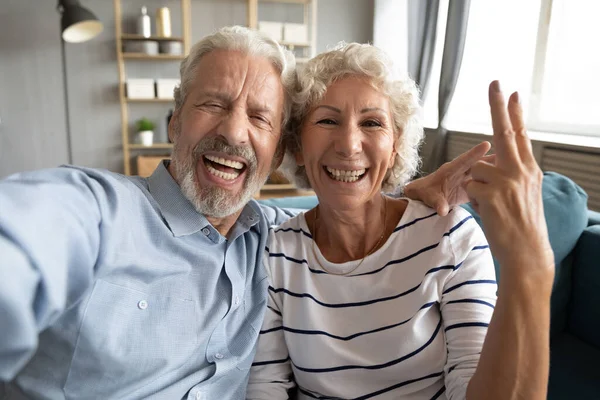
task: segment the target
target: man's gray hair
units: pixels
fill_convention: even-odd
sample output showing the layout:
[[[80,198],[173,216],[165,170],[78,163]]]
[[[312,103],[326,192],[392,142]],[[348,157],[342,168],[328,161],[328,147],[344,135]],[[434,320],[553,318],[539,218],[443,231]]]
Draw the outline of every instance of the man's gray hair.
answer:
[[[295,79],[295,59],[292,53],[280,46],[276,41],[257,31],[239,26],[231,26],[222,28],[205,37],[193,46],[188,56],[181,62],[180,69],[181,85],[174,90],[175,110],[180,109],[185,102],[191,85],[195,78],[196,69],[202,57],[213,50],[228,50],[239,51],[252,56],[263,57],[270,61],[280,75],[285,97],[284,102],[283,119],[284,127],[290,117],[291,103],[290,99]]]
[[[284,135],[284,142],[287,154],[282,168],[287,177],[301,188],[311,188],[304,167],[296,165],[294,155],[301,150],[300,132],[305,118],[313,107],[321,100],[329,86],[336,81],[348,76],[366,77],[373,86],[388,96],[390,103],[396,140],[396,155],[394,163],[382,183],[382,191],[391,192],[404,187],[417,171],[420,164],[418,150],[423,138],[422,110],[419,99],[419,92],[414,81],[407,77],[400,79],[393,78],[391,61],[383,51],[371,45],[355,43],[346,44],[342,42],[333,49],[316,56],[298,71],[296,87],[292,99],[292,117]],[[349,92],[349,96],[358,95]]]

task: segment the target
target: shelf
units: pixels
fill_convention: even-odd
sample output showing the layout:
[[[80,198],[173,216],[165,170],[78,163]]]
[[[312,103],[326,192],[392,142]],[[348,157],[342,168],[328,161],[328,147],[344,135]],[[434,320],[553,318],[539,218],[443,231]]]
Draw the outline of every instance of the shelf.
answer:
[[[123,53],[123,59],[150,60],[182,60],[186,57],[183,55],[169,55],[167,54],[149,55],[141,53]]]
[[[156,143],[151,146],[147,146],[140,144],[130,144],[128,145],[129,149],[134,150],[155,149],[171,149],[173,148],[173,144],[169,143]]]
[[[309,4],[313,1],[311,0],[257,0],[261,2],[278,3],[282,3],[301,4]]]
[[[311,58],[303,57],[296,57],[296,63],[301,64],[307,63],[310,59]]]
[[[145,37],[141,35],[133,34],[123,34],[121,37],[122,40],[141,40],[162,41],[172,41],[183,42],[184,40],[183,38],[179,37],[169,37],[155,36]]]
[[[174,103],[174,99],[162,99],[158,98],[148,99],[134,99],[126,98],[125,100],[129,103]]]
[[[313,45],[309,42],[295,42],[283,41],[279,41],[280,45],[284,46],[297,47],[310,47]]]

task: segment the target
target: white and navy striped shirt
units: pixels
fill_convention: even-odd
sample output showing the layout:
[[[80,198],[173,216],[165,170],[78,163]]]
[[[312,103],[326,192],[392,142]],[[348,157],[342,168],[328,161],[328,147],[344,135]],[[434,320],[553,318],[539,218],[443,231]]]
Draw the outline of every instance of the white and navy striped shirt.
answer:
[[[496,300],[496,282],[491,254],[483,233],[472,217],[463,208],[456,208],[443,218],[420,202],[411,201],[391,236],[381,248],[367,257],[359,268],[347,275],[332,275],[323,270],[342,272],[352,270],[360,260],[337,264],[328,262],[313,243],[303,213],[271,231],[264,259],[270,281],[268,307],[260,334],[257,353],[251,372],[247,399],[287,399],[286,390],[298,384],[298,399],[464,399],[468,382],[475,371]]]

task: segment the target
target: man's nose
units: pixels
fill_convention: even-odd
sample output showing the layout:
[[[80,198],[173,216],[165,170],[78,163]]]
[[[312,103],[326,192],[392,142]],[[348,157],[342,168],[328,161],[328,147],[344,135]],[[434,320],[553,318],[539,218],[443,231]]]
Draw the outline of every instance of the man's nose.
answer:
[[[221,124],[219,134],[226,139],[227,143],[233,146],[238,145],[246,145],[249,141],[249,136],[250,122],[246,113],[241,110],[233,109],[225,116]]]
[[[334,147],[337,154],[346,158],[351,158],[362,151],[362,143],[363,137],[362,132],[358,128],[351,125],[342,125],[336,134]]]

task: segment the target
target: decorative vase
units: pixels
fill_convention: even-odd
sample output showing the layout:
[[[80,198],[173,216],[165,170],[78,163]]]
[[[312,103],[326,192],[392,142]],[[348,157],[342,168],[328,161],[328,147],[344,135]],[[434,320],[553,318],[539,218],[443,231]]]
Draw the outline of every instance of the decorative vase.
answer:
[[[152,146],[153,144],[153,140],[154,132],[150,130],[145,130],[147,131],[141,131],[138,133],[139,137],[140,143],[145,146]]]
[[[162,7],[156,10],[156,26],[157,36],[164,37],[171,37],[172,32],[171,30],[171,26],[170,11],[168,7]]]

